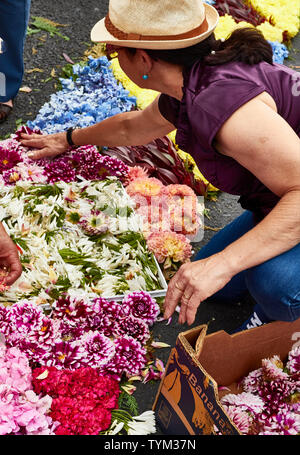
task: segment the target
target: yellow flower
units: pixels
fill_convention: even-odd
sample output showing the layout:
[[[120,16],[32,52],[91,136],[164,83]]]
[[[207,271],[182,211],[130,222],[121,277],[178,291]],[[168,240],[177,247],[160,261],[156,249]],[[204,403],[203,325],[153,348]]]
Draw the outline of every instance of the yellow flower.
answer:
[[[288,38],[294,37],[298,32],[300,28],[300,5],[299,0],[247,0],[261,15],[265,17],[273,23],[277,28],[283,32],[287,32]],[[275,31],[274,34],[267,35],[270,36],[275,36]]]
[[[273,42],[277,41],[281,43],[283,40],[283,30],[277,27],[272,25],[268,22],[267,21],[257,26],[257,29],[261,31],[263,34],[264,38],[268,40]]]
[[[232,32],[236,29],[246,27],[253,27],[253,25],[249,23],[244,21],[239,23],[236,22],[232,16],[226,14],[226,15],[220,17],[218,25],[215,30],[215,35],[216,39],[227,39]]]

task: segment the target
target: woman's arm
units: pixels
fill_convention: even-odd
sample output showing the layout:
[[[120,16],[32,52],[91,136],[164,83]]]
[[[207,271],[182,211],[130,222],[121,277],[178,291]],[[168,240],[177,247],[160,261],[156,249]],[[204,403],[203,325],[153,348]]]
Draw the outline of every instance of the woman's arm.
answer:
[[[233,274],[260,264],[291,249],[300,242],[300,139],[284,119],[258,98],[246,104],[233,115],[223,126],[218,135],[219,150],[224,154],[233,158],[250,171],[266,186],[274,193],[281,198],[276,207],[254,228],[223,251],[223,255]]]
[[[73,131],[72,139],[75,145],[92,145],[113,147],[117,146],[144,145],[159,137],[162,137],[176,128],[164,118],[159,111],[158,102],[159,96],[155,101],[144,110],[128,112],[116,115],[92,126]],[[29,135],[23,134],[21,143],[25,146],[35,148],[39,150],[30,152],[30,158],[37,159],[56,156],[64,152],[69,147],[66,138],[66,133],[59,133],[47,136],[35,135]]]
[[[180,320],[183,324],[186,320],[190,324],[194,321],[197,308],[202,301],[206,299],[225,286],[237,273],[258,265],[289,250],[300,242],[300,139],[284,119],[280,116],[258,96],[237,110],[224,124],[217,135],[218,149],[222,153],[233,158],[250,171],[273,192],[280,197],[280,201],[272,211],[256,226],[246,234],[219,253],[207,259],[183,265],[170,283],[165,303],[165,318],[170,317],[180,300],[186,303],[181,306]]]

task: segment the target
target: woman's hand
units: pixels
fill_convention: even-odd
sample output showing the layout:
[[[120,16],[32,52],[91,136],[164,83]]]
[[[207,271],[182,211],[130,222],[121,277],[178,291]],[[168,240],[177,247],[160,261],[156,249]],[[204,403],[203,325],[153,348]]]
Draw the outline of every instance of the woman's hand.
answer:
[[[200,303],[208,298],[224,287],[231,279],[233,275],[229,271],[229,267],[221,252],[206,259],[182,265],[177,273],[172,279],[169,284],[164,306],[164,318],[167,319],[172,315],[175,310],[177,305],[181,302],[181,308],[179,318],[179,323],[183,323],[187,322],[190,326],[194,322],[196,313]]]
[[[34,148],[37,149],[28,152],[28,158],[35,160],[40,159],[48,157],[54,157],[61,154],[65,152],[69,147],[68,143],[66,139],[66,132],[49,135],[45,135],[35,134],[29,135],[25,133],[21,134],[21,144],[26,147]]]
[[[2,227],[0,238],[0,270],[7,271],[8,273],[4,280],[4,284],[9,286],[13,284],[20,276],[22,272],[22,266],[19,257],[18,251],[16,246],[7,234],[2,231]]]

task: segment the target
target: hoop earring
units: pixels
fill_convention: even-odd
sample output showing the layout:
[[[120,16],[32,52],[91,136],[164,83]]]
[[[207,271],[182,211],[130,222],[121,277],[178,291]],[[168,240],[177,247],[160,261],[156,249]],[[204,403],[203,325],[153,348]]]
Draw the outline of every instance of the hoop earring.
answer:
[[[150,77],[149,76],[145,74],[144,76],[143,74],[143,79],[146,80]]]

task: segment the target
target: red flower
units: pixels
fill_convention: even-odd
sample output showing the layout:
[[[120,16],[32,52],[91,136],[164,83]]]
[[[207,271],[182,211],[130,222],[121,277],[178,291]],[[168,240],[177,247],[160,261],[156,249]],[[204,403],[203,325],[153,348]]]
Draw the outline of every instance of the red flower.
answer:
[[[36,393],[48,393],[53,399],[50,415],[53,420],[60,423],[55,432],[60,435],[96,435],[110,426],[111,420],[111,410],[118,408],[118,400],[120,391],[118,382],[108,376],[101,375],[97,370],[89,367],[85,367],[74,370],[59,370],[54,367],[44,368],[38,368],[33,371],[33,386]]]

